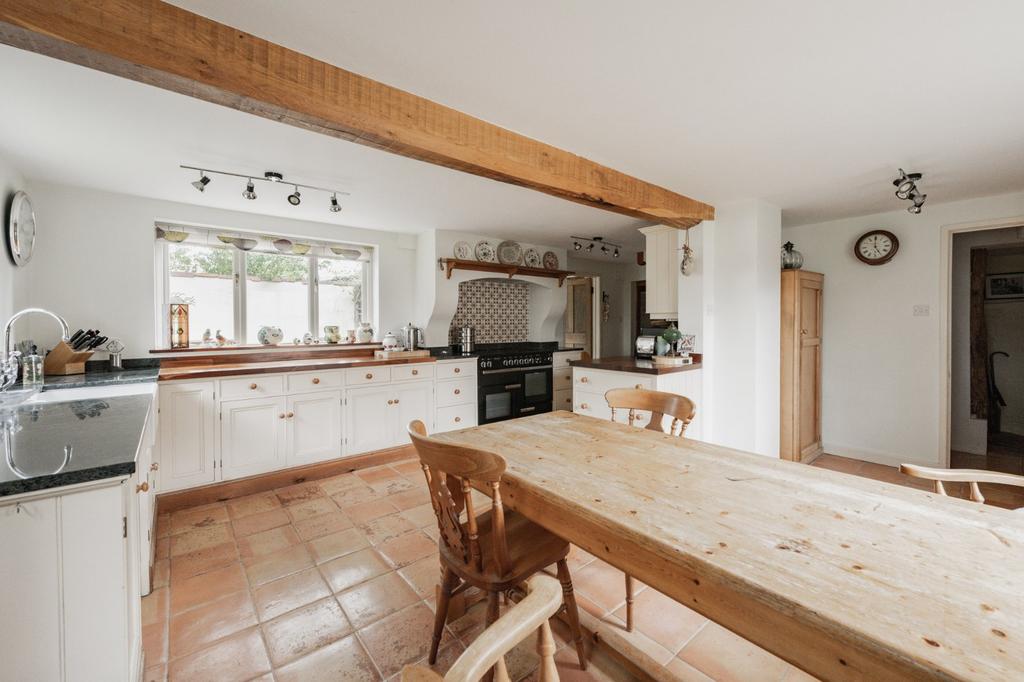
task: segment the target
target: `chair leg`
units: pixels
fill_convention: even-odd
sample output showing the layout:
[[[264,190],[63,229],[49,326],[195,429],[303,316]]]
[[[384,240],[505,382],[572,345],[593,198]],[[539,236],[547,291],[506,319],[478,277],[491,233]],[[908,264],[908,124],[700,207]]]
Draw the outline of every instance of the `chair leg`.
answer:
[[[632,575],[625,574],[626,604],[626,629],[628,632],[632,632],[634,627],[634,616],[633,612],[634,594],[634,587]]]
[[[578,609],[573,590],[571,578],[566,560],[562,559],[557,562],[557,575],[562,587],[566,613],[577,652],[581,670],[587,669],[582,630],[580,625]]]
[[[436,662],[438,650],[447,617],[451,594],[456,585],[458,578],[448,567],[443,567],[440,588],[438,596],[433,633],[428,661],[432,665]]]

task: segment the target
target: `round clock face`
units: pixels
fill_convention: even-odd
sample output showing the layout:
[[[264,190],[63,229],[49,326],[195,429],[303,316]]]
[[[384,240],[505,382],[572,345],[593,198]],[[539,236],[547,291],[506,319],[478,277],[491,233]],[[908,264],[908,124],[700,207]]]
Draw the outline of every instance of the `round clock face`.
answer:
[[[30,199],[24,191],[17,191],[12,199],[7,236],[9,249],[13,262],[19,266],[26,264],[31,257],[36,233],[35,219]]]
[[[862,235],[857,241],[854,247],[854,252],[857,258],[868,265],[880,265],[886,263],[894,257],[899,247],[899,242],[896,236],[890,232],[883,230],[875,230]]]

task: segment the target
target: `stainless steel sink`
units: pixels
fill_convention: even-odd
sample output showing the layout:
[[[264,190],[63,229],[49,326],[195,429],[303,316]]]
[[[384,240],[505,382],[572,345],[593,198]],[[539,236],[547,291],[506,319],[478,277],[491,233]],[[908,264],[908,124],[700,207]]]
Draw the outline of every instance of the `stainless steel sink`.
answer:
[[[13,409],[30,400],[40,393],[40,389],[36,387],[31,388],[9,389],[4,391],[0,391],[0,409]]]

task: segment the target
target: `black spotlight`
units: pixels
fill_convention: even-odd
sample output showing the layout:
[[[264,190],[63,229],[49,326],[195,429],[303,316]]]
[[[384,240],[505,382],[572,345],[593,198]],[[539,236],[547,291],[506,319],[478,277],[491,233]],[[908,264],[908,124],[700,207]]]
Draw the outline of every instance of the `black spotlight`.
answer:
[[[330,201],[329,211],[337,213],[341,211],[341,207],[337,199],[336,194],[332,194]]]
[[[253,181],[250,178],[247,183],[245,191],[242,194],[243,197],[249,200],[255,200],[257,197]]]
[[[915,192],[912,196],[908,197],[912,199],[913,205],[907,208],[909,213],[916,215],[922,213],[922,208],[925,202],[927,195],[923,194],[919,194]]]
[[[594,245],[595,244],[591,243],[589,244],[588,244],[585,250],[588,253],[593,251]]]
[[[296,206],[301,203],[301,195],[297,186],[296,185],[292,194],[288,195],[287,200],[291,205]]]
[[[897,198],[905,200],[909,198],[916,188],[916,182],[922,178],[922,173],[914,173],[906,174],[902,168],[899,169],[900,177],[893,181],[893,185],[897,188],[895,194]]]
[[[206,187],[212,180],[204,173],[206,172],[201,171],[201,176],[198,180],[191,183],[191,185],[201,192],[204,192]]]
[[[575,251],[579,251],[582,249],[582,245],[577,241],[574,241],[573,246],[573,247]]]
[[[609,251],[608,247],[604,245],[602,245],[600,250],[601,250],[602,253],[607,254]]]
[[[615,248],[614,252],[613,253],[613,257],[617,258],[620,256],[620,252],[618,248]]]

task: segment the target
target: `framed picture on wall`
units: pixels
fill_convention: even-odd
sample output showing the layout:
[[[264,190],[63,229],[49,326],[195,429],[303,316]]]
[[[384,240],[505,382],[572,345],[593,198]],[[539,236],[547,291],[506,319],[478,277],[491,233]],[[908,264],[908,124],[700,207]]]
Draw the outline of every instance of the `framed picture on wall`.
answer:
[[[990,300],[1015,299],[1024,299],[1024,273],[1001,273],[986,275],[986,280],[985,299]]]

